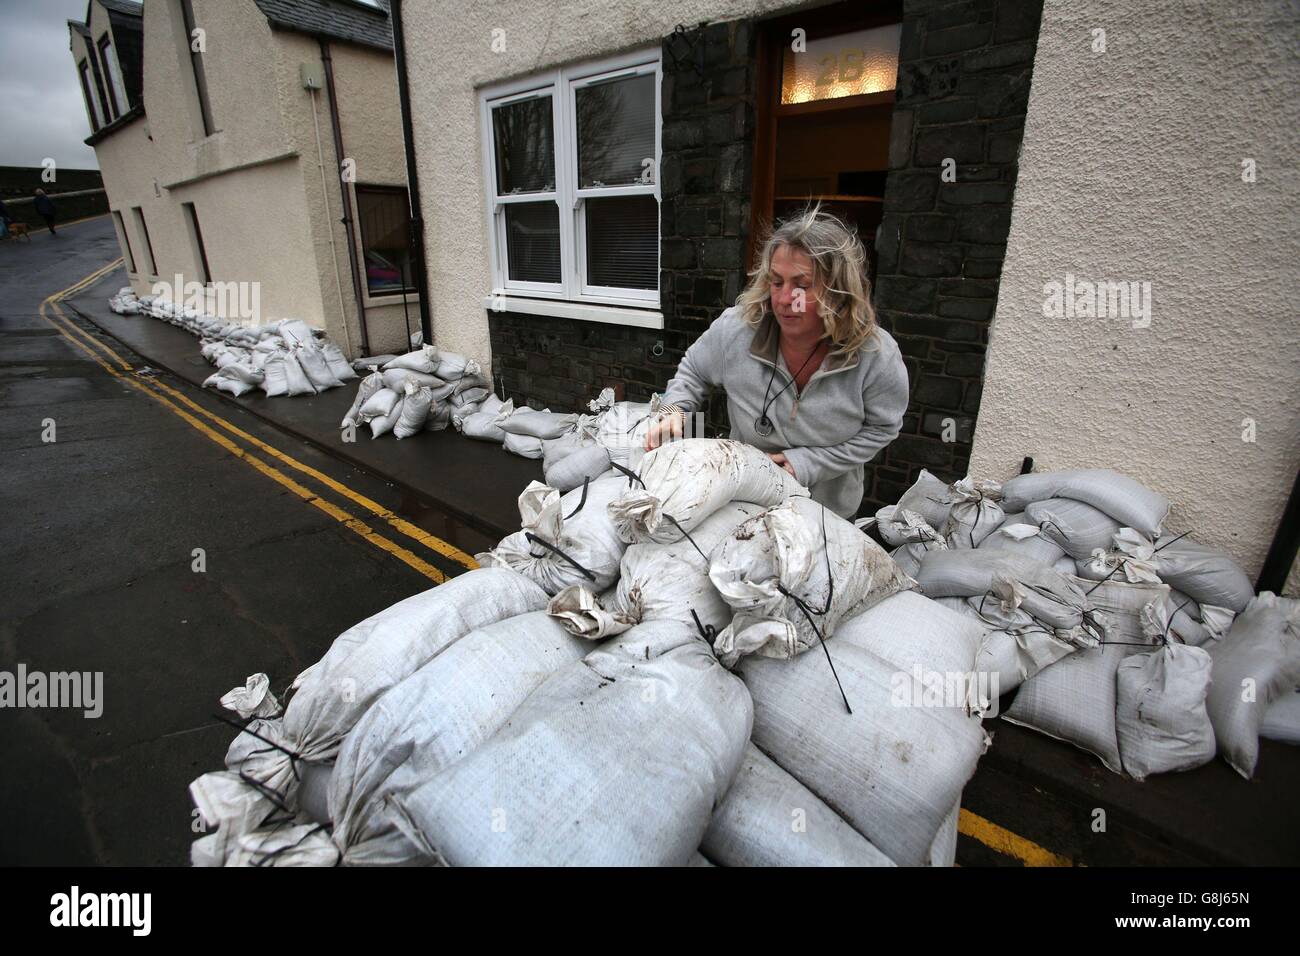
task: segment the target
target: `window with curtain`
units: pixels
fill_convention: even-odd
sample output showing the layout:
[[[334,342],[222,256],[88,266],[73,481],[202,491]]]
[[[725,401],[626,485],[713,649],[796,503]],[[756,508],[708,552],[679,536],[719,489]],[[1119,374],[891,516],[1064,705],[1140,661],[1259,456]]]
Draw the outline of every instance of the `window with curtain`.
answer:
[[[373,297],[415,292],[409,240],[409,203],[407,191],[404,187],[380,186],[356,184],[357,212],[368,293]]]
[[[553,71],[543,76],[486,90],[482,100],[495,291],[567,300],[651,308],[659,302],[659,232],[660,74],[657,50]]]
[[[121,73],[109,36],[105,34],[100,40],[98,46],[100,56],[107,79],[107,89],[113,114],[117,117],[127,110],[129,106]]]
[[[79,64],[79,72],[81,85],[93,131],[97,132],[103,124],[94,98],[90,81],[89,64],[83,59]]]

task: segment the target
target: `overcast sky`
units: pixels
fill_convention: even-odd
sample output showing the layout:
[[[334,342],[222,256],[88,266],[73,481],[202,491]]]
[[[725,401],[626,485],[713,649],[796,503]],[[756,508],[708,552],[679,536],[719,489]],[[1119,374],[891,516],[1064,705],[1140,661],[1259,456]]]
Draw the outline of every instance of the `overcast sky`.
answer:
[[[44,158],[52,157],[61,167],[75,169],[98,169],[94,151],[83,142],[91,131],[69,47],[68,19],[85,20],[87,0],[0,0],[0,165],[39,166]]]

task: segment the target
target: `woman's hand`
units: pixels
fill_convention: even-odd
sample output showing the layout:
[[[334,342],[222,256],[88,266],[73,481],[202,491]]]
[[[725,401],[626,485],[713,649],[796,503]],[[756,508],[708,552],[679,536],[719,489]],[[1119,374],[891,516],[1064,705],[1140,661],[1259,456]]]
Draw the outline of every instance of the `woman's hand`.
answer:
[[[779,452],[774,453],[768,452],[768,457],[785,470],[793,477],[797,478],[793,467],[784,454]]]
[[[684,433],[685,415],[678,411],[661,415],[651,422],[647,431],[644,446],[646,452],[653,450],[666,442],[683,438]]]

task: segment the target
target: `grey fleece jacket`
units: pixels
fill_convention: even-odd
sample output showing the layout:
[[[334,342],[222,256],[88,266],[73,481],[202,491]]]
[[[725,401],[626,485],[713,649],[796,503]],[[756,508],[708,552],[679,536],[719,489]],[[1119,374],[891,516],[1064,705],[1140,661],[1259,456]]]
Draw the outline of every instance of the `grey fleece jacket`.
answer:
[[[687,351],[661,399],[690,414],[702,408],[712,387],[726,391],[731,429],[730,437],[769,452],[784,452],[799,481],[810,488],[813,498],[844,518],[852,518],[861,504],[863,489],[863,466],[899,434],[909,397],[908,375],[895,339],[878,327],[865,346],[852,356],[829,355],[798,395],[778,346],[779,328],[770,314],[756,330],[744,322],[737,306],[725,310]],[[756,433],[755,423],[762,413],[765,396],[770,402],[767,414],[775,429],[767,438]]]

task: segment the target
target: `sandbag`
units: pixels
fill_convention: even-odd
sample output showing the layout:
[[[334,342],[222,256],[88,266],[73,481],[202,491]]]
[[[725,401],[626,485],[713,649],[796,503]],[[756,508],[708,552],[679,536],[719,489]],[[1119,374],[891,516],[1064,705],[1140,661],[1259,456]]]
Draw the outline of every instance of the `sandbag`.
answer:
[[[1279,597],[1271,592],[1260,592],[1235,619],[1226,639],[1212,644],[1208,649],[1212,662],[1212,682],[1207,698],[1207,710],[1216,735],[1218,753],[1247,780],[1253,777],[1258,757],[1259,729],[1265,713],[1274,701],[1300,684],[1300,600]]]
[[[501,428],[509,434],[532,437],[538,439],[555,439],[574,430],[577,420],[577,414],[563,414],[525,409],[520,409],[501,422]]]
[[[466,377],[479,375],[481,371],[479,363],[460,354],[446,351],[440,353],[436,368],[430,370],[446,381],[450,382]]]
[[[542,455],[542,448],[540,439],[529,436],[513,434],[507,432],[504,437],[503,446],[506,451],[527,459],[540,459]]]
[[[441,388],[447,384],[441,379],[434,375],[424,373],[401,367],[395,367],[382,372],[384,386],[398,392],[403,392],[406,382],[412,382],[434,389]]]
[[[719,665],[705,642],[687,625],[661,620],[641,625],[550,676],[488,742],[395,802],[443,860],[452,865],[575,866],[681,866],[690,862],[742,761],[752,722],[750,700],[743,684]]]
[[[1003,507],[1009,511],[1024,511],[1029,504],[1053,498],[1067,498],[1092,505],[1123,526],[1132,527],[1149,536],[1157,534],[1170,509],[1169,501],[1162,495],[1119,473],[1106,469],[1078,469],[1015,476],[1002,485]]]
[[[450,380],[448,376],[438,374],[438,368],[440,361],[440,353],[434,346],[422,346],[420,349],[398,356],[387,362],[382,367],[384,371],[403,369],[428,374],[435,375],[444,381]]]
[[[795,778],[784,771],[751,743],[746,746],[742,765],[725,798],[714,812],[701,844],[701,851],[718,865],[735,867],[894,866],[893,862]]]
[[[1159,641],[1148,636],[1142,627],[1143,609],[1149,605],[1163,607],[1169,590],[1165,586],[1111,581],[1091,584],[1078,579],[1077,584],[1087,586],[1089,605],[1104,612],[1105,643],[1100,647],[1080,649],[1044,669],[1021,685],[1013,705],[1002,717],[1011,722],[1034,729],[1096,755],[1112,772],[1123,773],[1116,728],[1116,673],[1124,658],[1157,646]]]
[[[467,437],[472,439],[495,442],[499,444],[505,442],[506,434],[498,423],[501,416],[508,406],[511,411],[513,407],[512,401],[508,401],[502,406],[490,411],[484,410],[477,411],[464,418],[460,428],[461,432]]]
[[[367,422],[375,418],[387,416],[391,413],[401,397],[398,392],[385,387],[375,391],[358,409],[358,422]]]
[[[1007,516],[996,530],[981,541],[979,547],[984,549],[1008,551],[1049,566],[1053,565],[1066,553],[1059,544],[1044,535],[1041,528],[1035,523],[1030,522],[1027,516],[1021,513]],[[1075,573],[1072,565],[1069,573]]]
[[[292,353],[284,352],[267,359],[264,369],[263,389],[269,397],[315,394],[315,390]]]
[[[341,350],[335,343],[326,341],[320,345],[320,350],[327,363],[332,374],[342,383],[352,380],[358,377],[357,373],[348,362]]]
[[[444,430],[452,424],[452,411],[450,407],[435,400],[423,427],[427,431],[439,431]]]
[[[1124,771],[1138,781],[1153,773],[1188,770],[1210,762],[1216,754],[1215,736],[1205,705],[1211,677],[1211,658],[1205,650],[1170,642],[1151,653],[1132,655],[1121,662],[1117,671],[1116,726],[1121,761]]]
[[[401,416],[405,403],[405,397],[402,396],[387,415],[372,417],[368,422],[373,440],[393,430]]]
[[[1088,504],[1067,498],[1055,498],[1028,504],[1024,513],[1029,522],[1040,527],[1042,535],[1077,560],[1088,558],[1099,550],[1104,551],[1110,548],[1114,536],[1120,529],[1120,525],[1101,510]]]
[[[527,576],[552,595],[571,585],[581,584],[596,592],[604,591],[615,581],[626,545],[619,537],[606,506],[626,489],[627,480],[621,476],[610,476],[590,483],[562,496],[554,489],[535,481],[530,483],[519,498],[521,530],[505,538],[492,551],[475,556],[481,565],[508,567]]]
[[[543,613],[532,612],[490,624],[473,630],[373,703],[341,746],[331,779],[329,808],[334,824],[334,839],[348,865],[410,865],[442,862],[428,842],[425,827],[412,823],[403,800],[489,739],[545,679],[568,664],[580,662],[591,645],[571,636]]]
[[[826,645],[853,712],[848,714],[824,654],[805,654],[788,661],[754,656],[744,658],[737,668],[754,701],[753,743],[843,816],[845,820],[898,865],[926,866],[934,839],[956,803],[988,742],[977,717],[967,716],[963,702],[926,701],[924,688],[915,686],[913,676],[857,645],[856,639],[871,622],[851,630],[845,629]],[[923,617],[889,617],[915,635],[935,627],[969,631],[977,626],[930,601]]]
[[[413,436],[423,429],[432,405],[432,392],[429,387],[419,385],[409,379],[405,386],[405,395],[399,417],[393,429],[396,438],[401,439]]]
[[[237,397],[253,389],[254,385],[240,379],[223,376],[220,371],[206,378],[203,383],[203,387],[212,387],[229,393]]]
[[[1200,604],[1225,608],[1238,613],[1244,610],[1255,595],[1253,584],[1232,558],[1223,551],[1199,544],[1186,537],[1165,536],[1155,543],[1158,572],[1162,581],[1190,596]]]
[[[736,616],[718,635],[714,647],[725,666],[732,667],[741,656],[751,654],[782,658],[794,657],[832,636],[841,618],[851,610],[861,610],[915,584],[877,544],[851,524],[809,498],[799,496],[767,510],[744,522],[710,554],[709,578]]]
[[[253,720],[251,730],[308,760],[325,761],[333,758],[342,740],[359,717],[382,694],[473,629],[544,607],[548,596],[533,582],[507,569],[473,570],[385,609],[343,632],[320,660],[300,673],[293,684],[293,693],[280,719]],[[231,743],[226,760],[228,769],[245,773],[274,790],[292,805],[296,780],[288,756],[249,734],[241,734]]]
[[[580,485],[585,481],[597,478],[610,471],[610,458],[607,449],[595,443],[578,445],[572,448],[569,454],[544,462],[544,475],[546,483],[564,493]],[[545,440],[543,446],[544,460],[546,456]]]
[[[365,357],[361,357],[353,360],[352,365],[357,372],[366,372],[371,366],[375,366],[382,370],[387,364],[397,358],[395,354],[388,353]]]
[[[317,391],[321,391],[343,385],[342,381],[332,372],[324,356],[314,345],[297,349],[294,354],[308,379]]]
[[[618,402],[605,407],[601,398],[590,403],[592,410],[599,412],[594,427],[594,438],[608,451],[613,462],[626,467],[631,467],[634,459],[642,453],[647,432],[658,409],[658,395],[649,403]]]
[[[1277,741],[1293,745],[1300,744],[1300,687],[1291,692],[1283,692],[1267,709],[1260,727],[1260,736]]]
[[[609,507],[621,537],[629,543],[651,540],[663,543],[677,541],[723,505],[735,499],[771,507],[794,495],[807,496],[810,492],[760,450],[749,445],[730,440],[688,439],[668,443],[648,453],[640,463],[639,486],[628,491]]]
[[[362,379],[353,402],[340,424],[341,429],[361,424],[360,411],[363,405],[377,392],[385,387],[383,377],[378,371],[373,371]]]
[[[950,485],[923,468],[916,481],[898,500],[894,514],[899,515],[905,511],[910,511],[918,515],[933,529],[942,529],[947,522],[953,503],[949,498]]]
[[[742,523],[762,510],[760,506],[734,501],[715,512],[692,533],[691,539],[671,544],[647,543],[629,546],[623,555],[616,590],[603,601],[589,589],[574,585],[558,593],[548,604],[548,613],[562,622],[571,633],[596,641],[623,632],[645,621],[670,620],[692,625],[696,619],[718,632],[728,625],[733,613],[710,579],[708,555]]]
[[[1005,513],[999,502],[1001,498],[1001,487],[998,482],[972,479],[968,477],[959,480],[950,486],[946,499],[950,504],[949,515],[941,530],[951,548],[975,548],[1002,523]]]

